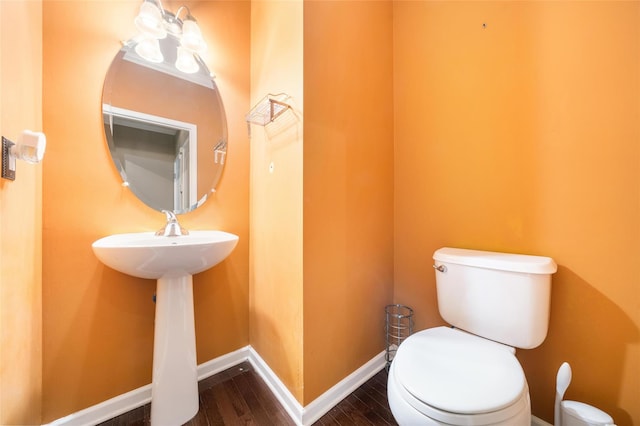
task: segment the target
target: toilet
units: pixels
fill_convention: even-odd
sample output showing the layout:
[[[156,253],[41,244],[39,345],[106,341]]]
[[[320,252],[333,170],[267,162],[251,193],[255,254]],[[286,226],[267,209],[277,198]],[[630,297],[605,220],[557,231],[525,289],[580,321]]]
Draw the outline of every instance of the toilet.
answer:
[[[531,349],[540,345],[546,337],[549,319],[551,276],[557,269],[555,262],[548,257],[481,251],[446,247],[437,250],[433,255],[439,313],[449,325],[427,329],[413,334],[400,344],[389,369],[387,392],[391,412],[400,426],[425,425],[480,425],[529,426],[531,422],[530,398],[527,382],[522,368],[515,355],[515,348]]]

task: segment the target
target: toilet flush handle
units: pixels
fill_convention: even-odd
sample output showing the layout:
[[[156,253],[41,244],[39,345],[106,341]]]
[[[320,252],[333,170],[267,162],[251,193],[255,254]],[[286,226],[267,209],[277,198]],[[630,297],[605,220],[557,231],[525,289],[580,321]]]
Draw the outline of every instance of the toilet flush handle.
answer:
[[[440,272],[444,272],[443,273],[447,271],[447,269],[445,265],[440,265],[438,266],[434,264],[433,267],[435,269]]]

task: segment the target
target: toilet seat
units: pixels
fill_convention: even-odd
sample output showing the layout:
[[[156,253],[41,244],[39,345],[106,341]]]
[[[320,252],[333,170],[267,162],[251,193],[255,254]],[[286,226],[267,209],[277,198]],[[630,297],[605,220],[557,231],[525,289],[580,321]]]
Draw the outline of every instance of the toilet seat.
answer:
[[[437,327],[416,333],[403,342],[398,349],[392,364],[392,375],[398,390],[404,400],[424,415],[448,424],[483,424],[498,423],[527,408],[529,403],[527,386],[525,376],[512,348],[456,329],[445,327]]]

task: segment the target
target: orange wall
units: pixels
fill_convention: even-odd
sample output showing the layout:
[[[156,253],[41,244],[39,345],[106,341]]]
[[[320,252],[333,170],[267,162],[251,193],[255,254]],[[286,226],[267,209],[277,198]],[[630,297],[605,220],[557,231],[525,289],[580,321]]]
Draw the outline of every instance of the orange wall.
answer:
[[[303,55],[302,36],[302,0],[290,1],[253,1],[251,5],[251,105],[255,105],[268,94],[287,93],[290,97],[288,103],[294,108],[286,112],[275,122],[265,127],[252,124],[251,149],[251,307],[250,340],[253,347],[297,399],[301,402],[304,389],[302,347],[303,339],[302,210],[302,113],[300,109],[303,101],[302,72]]]
[[[392,300],[393,129],[392,124],[392,33],[391,2],[273,2],[253,1],[252,6],[252,100],[254,105],[268,93],[288,93],[293,110],[266,127],[253,126],[251,144],[251,344],[285,384],[302,405],[306,405],[383,350],[384,305]],[[304,110],[304,128],[300,120]]]
[[[44,2],[44,48],[43,117],[49,145],[44,167],[43,212],[43,420],[47,422],[150,383],[151,377],[155,282],[122,275],[101,265],[91,251],[91,243],[100,237],[114,233],[157,230],[164,222],[164,215],[151,210],[120,185],[120,178],[110,159],[103,133],[101,119],[102,82],[112,59],[120,48],[119,42],[135,35],[134,20],[140,1],[105,1],[88,2],[68,1]],[[229,145],[226,168],[216,194],[201,208],[180,218],[186,229],[221,229],[240,235],[239,245],[224,263],[194,278],[194,289],[198,362],[204,362],[249,344],[248,293],[249,289],[248,264],[248,144],[244,114],[249,108],[249,2],[188,2],[202,29],[210,48],[206,61],[214,73],[224,100],[229,126]],[[178,7],[171,2],[162,2],[174,12]]]
[[[395,190],[395,301],[414,306],[418,330],[441,323],[436,304],[431,254],[443,245],[553,256],[560,268],[553,278],[550,331],[544,344],[537,349],[517,351],[530,384],[533,414],[552,423],[555,375],[562,361],[568,361],[573,367],[573,380],[566,397],[590,403],[610,413],[619,425],[640,424],[640,221],[640,2],[394,2]]]
[[[42,383],[42,333],[41,318],[42,314],[41,269],[42,247],[41,243],[42,231],[42,165],[31,165],[18,160],[15,181],[0,179],[0,424],[40,424]],[[19,2],[1,1],[0,6],[0,130],[2,135],[15,142],[24,129],[42,131],[42,5],[41,1]]]
[[[392,3],[388,1],[332,1],[328,2],[304,1],[304,12],[304,229],[304,404],[307,404],[382,351],[384,347],[384,306],[393,300],[393,176]]]

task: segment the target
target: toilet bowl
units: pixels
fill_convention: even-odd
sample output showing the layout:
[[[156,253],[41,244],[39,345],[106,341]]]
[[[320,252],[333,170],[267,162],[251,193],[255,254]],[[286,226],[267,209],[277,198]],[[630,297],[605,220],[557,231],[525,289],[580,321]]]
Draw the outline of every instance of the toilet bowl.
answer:
[[[445,327],[438,327],[415,333],[400,345],[389,370],[388,389],[389,404],[396,420],[400,425],[503,425],[513,426],[530,425],[530,407],[528,387],[523,371],[515,356],[513,348],[469,334],[457,329]]]
[[[410,336],[399,345],[390,367],[387,388],[388,400],[393,416],[401,426],[425,425],[506,426],[529,426],[531,421],[530,395],[524,372],[515,355],[515,348],[529,349],[539,346],[546,338],[549,316],[551,275],[558,270],[555,261],[546,257],[451,248],[441,248],[434,253],[438,307],[440,314],[451,327],[441,326],[420,331]]]

